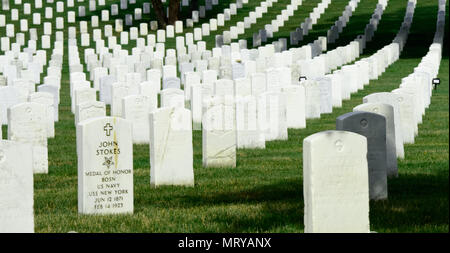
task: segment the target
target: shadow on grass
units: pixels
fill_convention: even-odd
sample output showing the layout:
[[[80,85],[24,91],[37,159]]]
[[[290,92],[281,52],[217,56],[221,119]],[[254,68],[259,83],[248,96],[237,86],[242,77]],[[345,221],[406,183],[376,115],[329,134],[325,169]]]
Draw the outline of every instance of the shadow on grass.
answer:
[[[84,21],[90,21],[92,16],[97,16],[101,17],[101,11],[106,10],[111,11],[110,5],[115,4],[119,5],[119,10],[118,15],[112,16],[110,13],[110,20],[103,23],[110,23],[114,24],[114,19],[122,19],[124,23],[123,24],[123,31],[129,31],[131,27],[139,26],[140,23],[145,23],[149,24],[151,20],[152,21],[156,21],[156,15],[150,0],[136,0],[135,4],[128,3],[127,9],[120,9],[120,1],[113,1],[109,2],[104,6],[97,6],[97,9],[94,11],[89,11],[89,5],[85,5],[86,13],[85,17],[77,17],[77,20]],[[197,28],[199,24],[208,23],[210,19],[217,17],[217,14],[222,13],[225,8],[229,8],[230,1],[219,1],[218,5],[213,5],[211,10],[205,10],[205,18],[199,18],[199,22],[197,24],[196,22]],[[182,6],[180,13],[180,20],[184,21],[184,27],[186,24],[186,19],[191,18],[190,6]],[[134,20],[134,11],[137,7],[142,9],[142,16],[140,20]],[[129,14],[133,15],[132,26],[125,25],[125,17]],[[143,3],[150,3],[150,13],[144,14],[143,11]],[[204,5],[204,1],[199,1],[199,6]],[[163,3],[166,8],[169,5]],[[162,29],[160,26],[158,29]],[[244,4],[244,8],[246,7]]]
[[[371,202],[370,217],[372,228],[380,231],[411,232],[411,224],[414,224],[417,228],[425,226],[438,227],[447,227],[447,231],[429,231],[432,232],[448,232],[449,218],[449,196],[448,171],[441,171],[441,172],[430,175],[420,173],[416,174],[400,174],[398,178],[389,180],[389,200],[385,201]]]
[[[434,36],[437,13],[437,6],[432,2],[433,6],[429,6],[430,3],[421,3],[416,6],[414,15],[411,33],[408,37],[416,36],[419,38],[413,39],[408,39],[408,46],[402,54],[402,58],[420,58],[424,56],[429,49],[423,45],[430,45]],[[406,2],[402,2],[402,6],[396,8],[398,11],[392,11],[392,2],[385,10],[374,37],[371,42],[367,43],[367,47],[365,50],[365,55],[371,55],[384,46],[392,42],[395,37],[404,17],[406,8]],[[351,42],[359,35],[364,33],[364,29],[370,18],[373,13],[367,14],[353,15],[336,42],[332,44],[328,44],[328,51],[340,46],[344,46]],[[319,36],[326,36],[327,30],[332,26],[328,24],[315,25],[315,26],[298,46],[289,44],[289,37],[279,35],[272,38],[268,39],[268,44],[281,38],[288,38],[288,48],[293,47],[299,47],[312,42]],[[448,48],[444,47],[443,55],[448,56]],[[324,23],[334,22],[334,20],[329,19],[325,19]],[[247,37],[247,39],[250,46],[253,38]],[[448,38],[448,29],[445,29],[445,37]],[[446,21],[448,24],[448,11],[446,14]],[[427,6],[422,5],[427,4]]]
[[[436,175],[413,174],[400,175],[400,177],[389,181],[389,201],[371,201],[370,212],[371,227],[376,230],[387,229],[398,229],[401,233],[403,228],[407,228],[411,223],[420,226],[447,226],[448,230],[449,218],[448,211],[448,172],[443,172]],[[303,228],[303,205],[302,186],[300,182],[290,181],[292,182],[282,182],[272,185],[241,192],[231,192],[227,195],[210,196],[205,200],[201,201],[210,206],[219,203],[238,203],[242,201],[260,201],[262,205],[261,216],[251,217],[230,213],[225,210],[210,218],[210,222],[220,223],[228,227],[227,232],[260,231],[272,231],[282,227],[295,227],[299,225]],[[189,202],[193,201],[189,197]]]
[[[299,226],[303,218],[303,206],[302,183],[298,180],[291,179],[287,180],[243,190],[232,191],[210,192],[206,194],[185,196],[180,200],[183,206],[190,207],[200,207],[225,206],[216,212],[211,216],[205,217],[207,223],[216,223],[219,227],[223,228],[223,232],[267,231],[272,231],[281,226]],[[255,205],[258,207],[258,214],[254,215],[244,212],[233,212],[226,206],[240,205],[238,204]]]
[[[205,224],[212,224],[216,227],[220,228],[220,232],[246,232],[250,231],[267,232],[285,231],[287,227],[293,229],[297,232],[303,228],[304,203],[303,196],[303,186],[301,180],[291,178],[286,180],[255,187],[233,190],[229,188],[203,192],[193,190],[186,188],[185,193],[168,196],[174,187],[162,187],[157,189],[157,195],[165,200],[161,202],[153,201],[147,196],[139,201],[160,205],[160,208],[192,208],[196,209],[215,208],[214,213],[202,218]],[[370,218],[372,230],[381,232],[393,230],[397,232],[408,231],[408,227],[413,223],[417,226],[448,227],[448,198],[449,194],[448,183],[448,172],[444,171],[430,175],[419,173],[411,174],[407,172],[401,173],[398,178],[389,179],[389,199],[385,201],[370,201]],[[234,207],[242,204],[258,210],[252,213],[244,210],[235,210]],[[444,232],[437,228],[436,232]]]

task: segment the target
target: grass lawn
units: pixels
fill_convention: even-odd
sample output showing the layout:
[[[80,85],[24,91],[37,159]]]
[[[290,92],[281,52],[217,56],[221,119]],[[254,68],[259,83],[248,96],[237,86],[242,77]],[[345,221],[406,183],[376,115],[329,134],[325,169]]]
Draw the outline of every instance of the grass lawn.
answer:
[[[66,39],[59,108],[59,121],[55,125],[56,137],[48,141],[49,163],[49,174],[34,176],[35,202],[35,232],[194,232],[284,232],[303,233],[302,143],[304,138],[316,132],[335,129],[335,120],[337,116],[351,111],[354,106],[362,103],[362,97],[374,92],[389,91],[399,87],[402,78],[411,73],[426,53],[434,35],[437,15],[437,1],[418,0],[408,41],[398,61],[389,67],[383,75],[344,102],[342,108],[333,108],[333,113],[321,115],[320,119],[308,120],[306,129],[289,129],[289,140],[266,142],[266,149],[238,149],[236,168],[210,169],[202,168],[202,138],[200,130],[193,132],[195,187],[150,187],[149,145],[134,145],[134,215],[107,215],[103,216],[79,215],[77,209],[77,161],[74,116],[70,111],[68,52]],[[449,232],[449,86],[448,29],[446,29],[443,57],[439,74],[441,85],[433,93],[430,107],[427,109],[414,144],[405,145],[405,159],[398,162],[399,176],[388,180],[389,200],[370,202],[370,216],[371,230],[379,232]],[[407,1],[391,0],[383,15],[372,42],[368,43],[364,58],[392,41],[403,20]],[[328,45],[329,49],[346,44],[362,33],[376,6],[377,0],[362,0],[340,37],[335,45]],[[319,36],[326,36],[326,32],[342,13],[348,1],[333,1],[301,45],[312,41]],[[319,0],[305,1],[275,37],[285,37],[303,21],[317,4]],[[290,1],[280,0],[240,38],[247,39],[250,48],[252,34],[276,17]],[[261,3],[251,0],[225,26],[234,25]],[[220,6],[207,13],[207,17],[215,16],[231,1],[220,0]],[[206,39],[209,48],[214,47],[215,32]],[[169,39],[165,48],[175,48],[175,39]],[[84,59],[84,49],[80,46],[80,60]],[[67,40],[69,24],[65,23],[65,36]],[[132,42],[126,48],[130,49],[136,45]],[[136,6],[142,6],[143,1],[138,0]],[[0,35],[5,32],[4,27],[0,27]],[[107,4],[120,2],[107,0]],[[5,126],[2,135],[7,136]],[[185,33],[193,30],[185,28]],[[182,15],[188,15],[185,9]],[[97,8],[96,15],[101,12]],[[446,22],[448,27],[448,11]]]

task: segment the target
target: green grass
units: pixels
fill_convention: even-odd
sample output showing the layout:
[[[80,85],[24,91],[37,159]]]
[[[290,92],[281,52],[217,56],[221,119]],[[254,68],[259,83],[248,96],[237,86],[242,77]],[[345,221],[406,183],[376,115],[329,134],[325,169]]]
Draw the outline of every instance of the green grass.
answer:
[[[410,74],[426,53],[434,35],[437,11],[437,1],[418,0],[409,38],[400,59],[388,68],[382,76],[344,102],[342,108],[334,108],[332,114],[323,114],[320,119],[307,120],[307,129],[289,129],[289,140],[266,142],[266,149],[239,149],[237,153],[237,168],[212,169],[202,168],[201,131],[193,131],[195,188],[169,187],[150,188],[149,145],[134,145],[134,215],[111,215],[101,216],[79,215],[77,211],[77,163],[74,118],[70,110],[67,40],[65,50],[61,89],[60,120],[55,126],[56,138],[49,140],[49,175],[35,175],[35,232],[280,232],[303,232],[302,142],[304,138],[319,131],[334,129],[336,116],[352,111],[354,106],[362,103],[362,97],[373,92],[390,91],[399,87],[402,78]],[[443,56],[439,76],[443,82],[433,94],[430,107],[427,109],[414,144],[405,145],[405,160],[399,160],[399,178],[389,179],[389,199],[385,201],[370,202],[370,214],[371,230],[379,232],[449,232],[449,152],[448,67],[448,32],[447,28]],[[367,45],[364,58],[392,41],[402,21],[406,7],[406,1],[391,0],[385,12],[372,42]],[[346,44],[362,33],[376,5],[376,0],[362,0],[337,42],[328,48]],[[319,36],[326,36],[326,32],[342,12],[348,1],[334,1],[302,43],[310,42]],[[318,2],[304,0],[304,4],[275,36],[283,37],[300,24]],[[279,14],[288,1],[278,1],[270,12],[240,38],[249,39],[254,32]],[[251,2],[227,23],[226,27],[243,19],[260,1]],[[207,38],[208,47],[214,44],[214,35]],[[214,16],[221,8],[215,7],[208,15]],[[221,6],[227,6],[230,1],[220,0]],[[174,40],[167,43],[166,47],[174,47]],[[5,125],[2,136],[6,136]],[[4,33],[4,28],[0,28],[0,33]],[[80,49],[80,59],[84,55]],[[106,1],[110,4],[118,1]],[[134,47],[130,44],[126,48]]]

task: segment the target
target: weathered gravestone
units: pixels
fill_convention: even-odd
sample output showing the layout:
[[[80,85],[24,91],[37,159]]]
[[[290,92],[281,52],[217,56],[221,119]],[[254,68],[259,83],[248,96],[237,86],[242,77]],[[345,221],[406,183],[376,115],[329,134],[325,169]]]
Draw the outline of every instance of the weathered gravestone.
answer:
[[[257,104],[256,97],[248,95],[244,97],[242,96],[236,96],[236,126],[237,130],[236,134],[237,140],[237,148],[265,148],[265,139],[264,132],[260,129],[260,125],[257,120]]]
[[[76,108],[75,119],[74,124],[75,122],[75,126],[80,122],[81,122],[87,119],[98,117],[102,117],[106,116],[106,107],[104,102],[94,101],[89,101],[79,104]]]
[[[343,93],[342,89],[342,85],[343,79],[341,74],[334,72],[336,73],[330,74],[328,74],[324,77],[329,77],[331,80],[331,86],[332,92],[331,90],[332,100],[332,106],[334,107],[338,107],[338,108],[342,107],[342,93]]]
[[[215,38],[215,46],[218,47],[222,47],[224,44],[224,36],[222,35],[216,35]]]
[[[344,87],[343,88],[347,89],[347,94],[351,94],[357,92],[358,90],[358,70],[357,66],[352,64],[353,65],[348,65],[342,66],[341,70],[344,77],[345,83]]]
[[[200,74],[196,72],[190,71],[188,72],[187,72],[183,75],[185,80],[185,83],[183,88],[184,90],[185,96],[185,100],[190,100],[191,93],[190,95],[191,86],[201,83]]]
[[[171,77],[163,79],[163,89],[173,88],[178,89],[182,88],[181,87],[181,82],[179,78],[175,77]]]
[[[4,140],[0,140],[0,233],[25,233],[34,232],[33,187],[32,149],[31,145],[28,144]]]
[[[301,81],[300,84],[304,87],[305,91],[305,115],[306,119],[319,118],[320,118],[320,110],[321,106],[320,93],[320,88],[319,84],[315,81],[311,80],[304,80],[306,81]]]
[[[167,79],[168,78],[176,78],[177,76],[177,70],[176,66],[172,65],[165,65],[162,68],[162,76],[163,80]],[[167,62],[165,63],[167,64]]]
[[[148,115],[153,108],[151,108],[150,98],[142,95],[130,95],[122,98],[122,117],[128,120],[132,123],[133,144],[142,144],[149,143],[149,126]]]
[[[85,88],[87,87],[83,88],[75,88],[72,101],[73,103],[71,104],[72,112],[73,113],[75,113],[76,106],[82,103],[92,101],[96,101],[96,95],[97,97],[96,90],[93,88],[89,88],[91,87]]]
[[[234,94],[236,97],[239,96],[245,97],[246,96],[251,95],[251,80],[248,78],[239,78],[234,80]]]
[[[32,102],[24,102],[26,103],[21,103],[8,108],[8,139],[14,141],[32,144],[32,151],[33,173],[41,173],[48,174],[48,163],[47,140],[47,122],[45,121],[47,116],[46,106],[44,105]]]
[[[150,110],[156,109],[158,106],[158,88],[157,84],[153,83],[150,81],[146,81],[139,84],[140,87],[139,92],[140,95],[143,95],[149,98],[150,100]]]
[[[45,105],[46,107],[46,121],[45,119],[47,126],[47,137],[49,138],[53,138],[55,137],[54,118],[55,113],[54,112],[55,108],[53,106],[54,102],[54,98],[52,94],[51,93],[43,92],[37,92],[30,94],[28,98],[28,102],[34,102]]]
[[[27,101],[27,97],[21,92],[20,88],[12,86],[3,86],[5,87],[0,87],[0,115],[1,123],[4,125],[8,124],[7,111],[8,108],[14,105],[25,102]]]
[[[191,116],[193,124],[193,130],[201,130],[202,114],[202,96],[203,98],[202,89],[203,84],[192,84],[190,88],[190,104]]]
[[[253,73],[251,76],[251,91],[252,95],[256,96],[266,91],[266,74],[264,73]]]
[[[89,81],[83,80],[79,80],[81,81],[71,81],[70,84],[70,96],[73,101],[74,97],[74,90],[80,88],[89,88],[91,87],[91,83]],[[74,74],[79,74],[78,72]]]
[[[34,92],[35,92],[35,86],[33,82],[33,81],[26,79],[15,79],[12,84],[12,86],[18,88],[23,96],[27,96]]]
[[[232,65],[230,64],[224,64],[226,65],[222,65],[219,70],[219,78],[222,79],[232,79]]]
[[[182,62],[184,63],[180,63],[180,69],[181,83],[185,85],[186,83],[186,74],[189,73],[193,73],[194,69],[194,65],[192,63],[188,62]],[[197,74],[198,76],[198,73]]]
[[[253,42],[253,47],[257,47],[261,46],[261,34],[257,33],[254,33],[253,35],[252,44]]]
[[[232,64],[232,79],[234,80],[240,78],[245,78],[246,76],[245,69],[245,65],[243,63],[239,62],[236,62]]]
[[[6,11],[4,10],[9,10],[10,7],[9,2],[11,0],[2,0],[2,10]]]
[[[215,96],[219,96],[232,95],[234,94],[234,83],[232,80],[226,79],[220,79],[216,81],[215,80],[213,87],[213,91]]]
[[[161,97],[160,95],[161,105],[160,107],[177,107],[184,108],[185,104],[184,94],[183,90],[182,90],[178,88],[168,88],[161,91]]]
[[[54,116],[54,121],[57,122],[58,122],[59,118],[59,114],[58,110],[60,97],[59,99],[59,93],[60,89],[56,86],[51,84],[44,84],[37,86],[37,87],[38,92],[46,92],[52,94],[53,96],[54,102],[53,100]]]
[[[115,76],[111,75],[108,75],[100,78],[100,85],[99,89],[100,89],[99,95],[100,101],[105,102],[105,104],[111,104],[112,88],[113,83],[117,82],[117,78]]]
[[[332,94],[332,79],[329,77],[324,76],[324,77],[317,78],[314,80],[318,83],[320,92],[320,113],[332,113],[332,101],[333,103]]]
[[[301,34],[295,31],[291,31],[293,32],[290,32],[290,45],[298,45],[300,40],[301,40],[300,36],[297,35]]]
[[[266,70],[266,90],[269,91],[280,91],[281,87],[281,80],[282,78],[280,76],[281,73],[280,68],[269,68],[267,69]]]
[[[191,113],[188,109],[171,107],[172,108],[160,108],[155,110],[150,113],[150,169],[150,184],[155,187],[159,185],[175,185],[194,186],[193,156],[192,127]]]
[[[128,0],[120,0],[120,9],[127,9],[128,7]]]
[[[78,183],[78,212],[84,214],[102,214],[125,213],[133,213],[134,208],[133,199],[133,157],[132,134],[132,126],[130,122],[124,119],[116,117],[101,117],[97,118],[93,118],[80,122],[77,126]]]
[[[261,40],[261,42],[265,42],[263,43],[267,42],[267,31],[264,29],[260,29],[258,33],[259,33],[259,37]]]
[[[305,100],[305,90],[304,86],[300,85],[288,85],[283,87],[282,86],[282,91],[285,95],[286,101],[286,119],[288,128],[305,128],[306,126],[305,109],[306,105]]]
[[[280,48],[279,52],[282,52],[287,50],[287,38],[280,38],[278,41]]]
[[[367,153],[367,141],[364,136],[350,132],[333,130],[321,132],[311,135],[303,140],[303,184],[305,233],[366,233],[370,232],[369,211],[369,195]]]
[[[100,79],[103,77],[108,76],[108,69],[104,67],[98,67],[93,69],[93,75],[90,77],[93,77],[93,81],[94,85],[93,87],[97,90],[101,89],[100,88]]]
[[[114,116],[122,116],[122,98],[123,98],[129,95],[129,88],[125,83],[121,82],[117,82],[112,85],[111,94],[111,115]]]
[[[143,14],[148,14],[150,13],[151,3],[144,3],[143,6]]]
[[[0,75],[0,86],[6,86],[7,85],[7,81],[6,77],[5,77],[2,75]]]
[[[225,104],[218,104],[209,108],[203,116],[202,121],[202,147],[203,167],[236,167],[236,141],[235,110],[234,106]]]
[[[339,130],[354,132],[362,135],[367,138],[367,157],[369,177],[369,193],[370,199],[380,200],[383,199],[387,199],[388,195],[387,182],[387,170],[386,147],[386,121],[384,116],[369,112],[356,111],[354,112],[346,113],[336,118],[336,129]]]
[[[286,97],[284,93],[273,91],[268,91],[259,95],[257,99],[258,105],[258,120],[260,124],[261,129],[264,133],[266,141],[275,140],[287,140],[288,136],[286,114]]]

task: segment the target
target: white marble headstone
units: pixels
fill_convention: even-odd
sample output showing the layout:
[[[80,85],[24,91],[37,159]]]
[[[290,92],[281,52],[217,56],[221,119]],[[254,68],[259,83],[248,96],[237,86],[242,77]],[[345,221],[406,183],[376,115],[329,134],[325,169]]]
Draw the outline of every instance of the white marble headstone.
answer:
[[[94,101],[88,101],[77,105],[76,109],[75,118],[75,126],[80,122],[81,122],[88,119],[98,117],[102,117],[106,116],[106,107],[104,102]]]
[[[132,133],[132,127],[130,122],[124,119],[116,117],[100,117],[90,119],[80,122],[77,126],[77,144],[78,166],[78,212],[82,214],[108,214],[133,213],[134,208],[133,175],[133,156]]]
[[[150,184],[155,187],[161,185],[173,185],[194,186],[193,156],[192,127],[191,112],[183,108],[173,108],[159,108],[150,113]]]
[[[369,185],[367,155],[367,141],[364,136],[351,132],[334,130],[321,132],[311,135],[303,140],[303,177],[304,217],[305,233],[370,233],[369,212]]]
[[[129,95],[129,88],[125,83],[119,82],[117,82],[112,85],[111,90],[111,115],[114,116],[122,116],[122,98],[123,98]]]
[[[300,85],[304,86],[305,90],[306,112],[306,119],[315,118],[320,118],[320,109],[321,105],[320,96],[320,89],[319,84],[315,81],[311,80],[308,80],[300,82]]]
[[[46,119],[47,115],[46,106],[42,104],[31,102],[24,102],[26,103],[21,103],[8,108],[8,140],[32,144],[32,151],[33,173],[41,173],[48,174],[48,163],[47,140],[47,124]]]
[[[258,105],[258,120],[262,131],[264,131],[266,141],[275,140],[287,140],[288,138],[287,124],[286,113],[286,98],[285,94],[277,91],[268,91],[259,95],[257,99]]]
[[[289,86],[282,87],[282,91],[285,95],[286,101],[286,112],[287,128],[306,128],[305,106],[306,108],[305,95],[305,90],[304,86],[300,85],[287,85]]]
[[[260,124],[258,124],[257,103],[255,96],[248,95],[246,96],[242,96],[238,95],[236,98],[236,126],[237,148],[265,148],[265,137],[264,133],[260,127]]]
[[[151,110],[156,109],[151,107],[151,102],[149,97],[142,95],[130,95],[122,98],[122,117],[128,120],[132,123],[133,135],[133,144],[142,144],[149,143],[149,125],[148,116]]]
[[[217,104],[208,109],[203,116],[202,121],[202,147],[203,167],[229,167],[233,168],[236,167],[236,137],[235,114],[235,109],[233,105],[221,104]]]
[[[55,101],[52,93],[44,92],[36,92],[31,94],[30,94],[28,98],[28,102],[34,102],[45,105],[46,107],[46,117],[47,133],[47,137],[50,138],[54,138],[55,136],[55,129],[54,125],[55,119],[54,120],[55,114],[54,110],[58,109],[54,107],[54,101]]]
[[[394,110],[394,116],[393,116],[395,132],[395,140],[397,156],[398,158],[403,159],[405,154],[404,150],[403,139],[402,124],[399,105],[397,99],[396,101],[397,95],[389,92],[380,92],[378,93],[373,93],[368,95],[363,98],[363,103],[384,103],[393,106]]]
[[[32,149],[30,144],[4,140],[0,140],[0,233],[34,233],[34,203]]]

